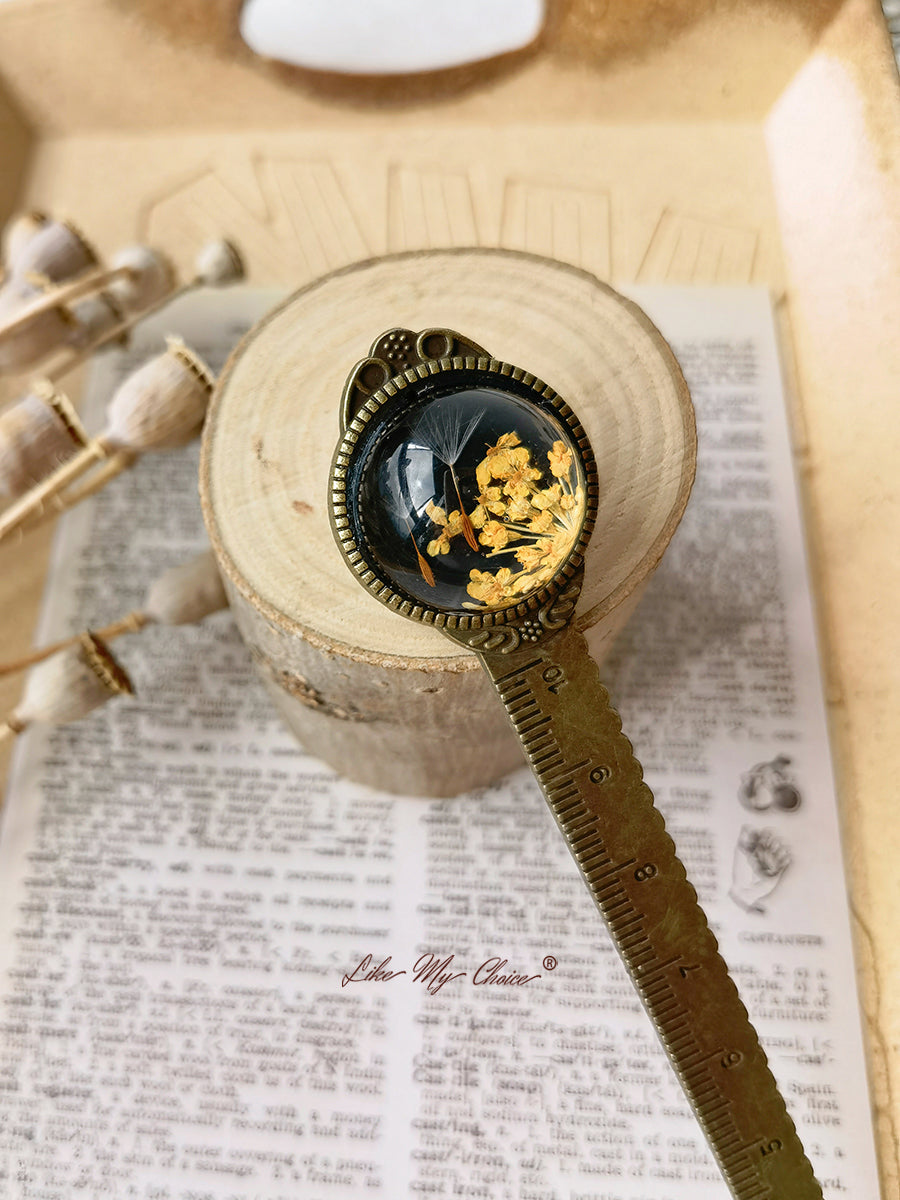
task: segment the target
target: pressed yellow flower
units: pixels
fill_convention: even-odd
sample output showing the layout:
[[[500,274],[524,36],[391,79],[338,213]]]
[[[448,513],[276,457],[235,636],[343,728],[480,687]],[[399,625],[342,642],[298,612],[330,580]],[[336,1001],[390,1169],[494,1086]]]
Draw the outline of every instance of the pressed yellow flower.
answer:
[[[548,457],[551,473],[558,478],[568,476],[572,463],[573,457],[571,449],[567,448],[563,441],[557,439],[548,453]]]
[[[480,488],[485,488],[489,483],[491,479],[503,480],[529,462],[531,452],[526,448],[520,446],[502,450],[483,460],[476,469],[476,479]]]
[[[545,539],[548,543],[548,556],[555,563],[559,564],[566,558],[571,550],[575,540],[575,530],[564,527],[557,527],[549,538]]]
[[[470,573],[470,581],[467,586],[468,594],[488,606],[495,606],[500,604],[509,597],[514,589],[514,582],[516,578],[509,568],[503,567],[494,575],[473,568]]]
[[[470,515],[470,519],[474,528],[479,529],[483,527],[490,514],[501,515],[505,513],[507,505],[499,487],[483,487],[476,499],[476,506]]]
[[[502,434],[498,440],[494,445],[487,448],[487,457],[490,458],[512,447],[520,446],[521,440],[515,431],[511,431]]]
[[[522,497],[529,496],[533,490],[533,482],[541,477],[541,471],[529,465],[530,453],[525,449],[525,458],[518,461],[515,465],[511,465],[508,471],[502,478],[504,479],[503,490],[507,495],[514,497]],[[512,455],[518,451],[511,451]]]
[[[479,540],[482,545],[498,550],[506,546],[510,541],[518,540],[520,534],[497,520],[493,519],[486,522],[479,535]]]
[[[492,477],[490,460],[486,458],[480,462],[476,468],[476,479],[479,489],[483,491],[490,483]]]
[[[516,558],[525,569],[530,572],[539,568],[546,558],[548,548],[544,544],[545,538],[535,543],[531,543],[518,547],[515,551]]]
[[[488,446],[485,458],[476,466],[476,478],[480,489],[484,491],[492,478],[503,478],[509,464],[507,454],[521,442],[514,430],[503,434],[493,446]]]
[[[460,511],[455,510],[447,514],[445,509],[430,502],[426,506],[426,512],[433,522],[442,528],[437,538],[428,543],[426,551],[429,556],[435,557],[449,552],[451,539],[462,532],[462,520]]]
[[[528,526],[531,531],[536,533],[543,534],[548,532],[554,524],[554,520],[552,512],[548,510],[544,510],[537,513],[530,521]]]
[[[536,508],[543,510],[549,509],[554,505],[560,503],[562,498],[561,486],[558,484],[554,484],[546,488],[535,492],[531,497],[531,504]]]
[[[534,515],[534,511],[530,499],[526,496],[510,497],[505,515],[509,521],[519,524],[523,524],[531,519]]]
[[[584,487],[576,487],[574,496],[564,496],[559,503],[559,519],[568,530],[575,527],[584,509]]]
[[[498,479],[508,479],[515,473],[527,467],[530,462],[530,451],[524,445],[499,452],[491,461],[493,476]],[[541,472],[537,472],[538,478]]]

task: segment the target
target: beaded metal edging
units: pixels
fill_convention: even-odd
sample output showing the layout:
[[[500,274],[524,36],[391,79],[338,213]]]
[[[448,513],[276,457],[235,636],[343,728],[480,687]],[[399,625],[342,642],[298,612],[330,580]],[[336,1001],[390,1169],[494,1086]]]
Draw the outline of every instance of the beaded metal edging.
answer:
[[[598,502],[599,483],[595,460],[586,432],[570,406],[549,386],[532,374],[501,360],[485,357],[455,356],[431,360],[409,369],[387,381],[370,396],[349,421],[335,455],[332,468],[331,523],[343,553],[352,569],[373,596],[392,610],[422,623],[450,630],[476,630],[515,623],[557,596],[583,564],[583,554],[594,527]],[[359,439],[374,416],[409,385],[445,371],[477,371],[515,380],[526,386],[551,407],[577,445],[585,473],[586,514],[575,546],[553,580],[515,605],[482,613],[457,613],[441,611],[422,604],[399,592],[368,563],[353,536],[347,505],[347,478]]]

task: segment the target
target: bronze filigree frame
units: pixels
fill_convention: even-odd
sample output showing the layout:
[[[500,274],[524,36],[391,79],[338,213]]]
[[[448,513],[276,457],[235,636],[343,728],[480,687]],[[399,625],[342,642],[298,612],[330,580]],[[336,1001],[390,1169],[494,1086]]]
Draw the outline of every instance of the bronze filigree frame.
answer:
[[[345,385],[341,406],[342,437],[333,459],[330,516],[335,538],[350,568],[373,596],[399,614],[437,628],[474,649],[509,651],[525,641],[537,641],[543,634],[561,628],[571,616],[582,582],[584,552],[594,527],[598,501],[598,477],[594,456],[586,433],[571,407],[548,385],[529,372],[488,355],[481,347],[453,330],[434,327],[417,333],[401,328],[390,329],[375,340],[368,356],[355,365]],[[450,371],[469,372],[483,384],[492,376],[498,381],[511,379],[524,386],[537,404],[551,412],[563,425],[578,454],[585,478],[586,512],[579,535],[566,561],[547,584],[513,605],[481,612],[450,611],[429,607],[398,589],[365,555],[354,536],[349,513],[348,478],[361,437],[374,422],[399,405],[406,409],[414,405],[418,384]]]

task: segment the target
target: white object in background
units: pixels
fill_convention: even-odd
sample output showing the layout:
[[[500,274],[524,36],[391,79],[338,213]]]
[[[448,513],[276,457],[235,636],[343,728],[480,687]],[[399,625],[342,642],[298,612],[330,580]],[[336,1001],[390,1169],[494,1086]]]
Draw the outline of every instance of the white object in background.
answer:
[[[305,68],[355,74],[390,74],[440,70],[490,58],[525,47],[537,37],[545,18],[545,0],[408,0],[246,0],[239,25],[244,42],[257,54]]]

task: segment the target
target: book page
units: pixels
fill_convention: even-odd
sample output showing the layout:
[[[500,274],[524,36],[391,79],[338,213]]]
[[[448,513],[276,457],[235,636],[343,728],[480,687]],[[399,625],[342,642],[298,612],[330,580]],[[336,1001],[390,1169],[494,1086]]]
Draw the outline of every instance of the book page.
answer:
[[[75,726],[27,731],[18,744],[0,835],[0,1180],[4,1197],[64,1200],[77,1195],[154,1200],[337,1200],[358,1196],[464,1197],[491,1200],[725,1200],[729,1193],[530,772],[451,801],[388,796],[349,782],[302,750],[275,716],[227,611],[193,628],[153,627],[113,647],[136,682],[136,699],[113,702]],[[876,1196],[878,1186],[838,828],[808,579],[769,299],[761,289],[631,288],[674,346],[693,392],[701,434],[697,484],[681,528],[602,672],[716,933],[828,1199]],[[197,447],[146,458],[60,523],[39,638],[43,641],[113,620],[139,605],[153,577],[205,546],[197,492]],[[143,327],[134,347],[102,358],[91,376],[85,420],[93,430],[116,383],[176,328],[214,367],[273,297],[240,290],[191,300]]]

